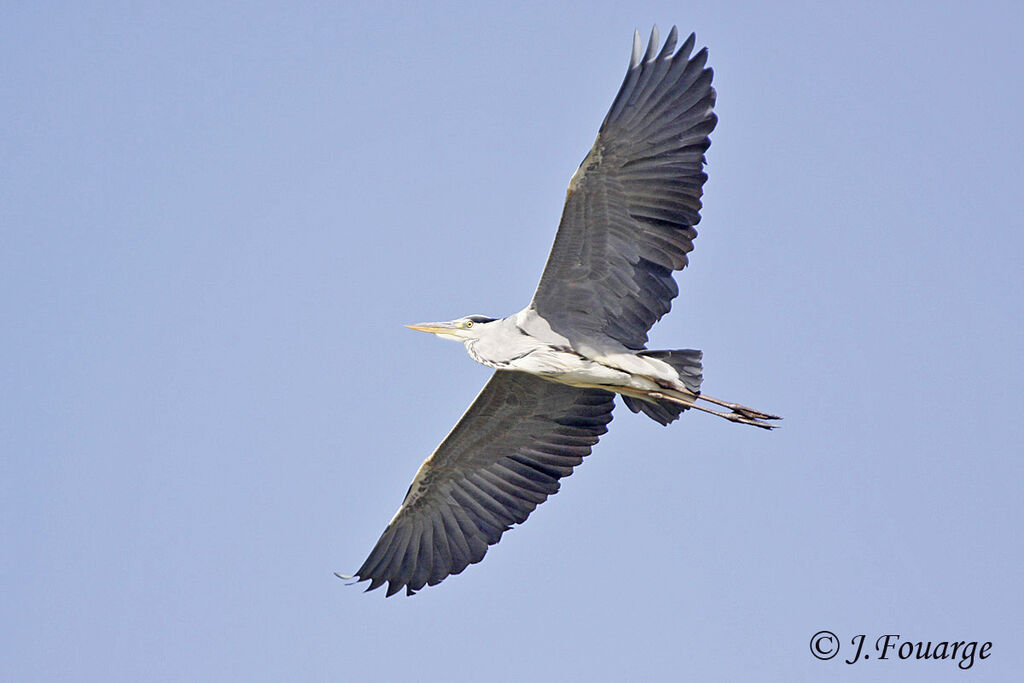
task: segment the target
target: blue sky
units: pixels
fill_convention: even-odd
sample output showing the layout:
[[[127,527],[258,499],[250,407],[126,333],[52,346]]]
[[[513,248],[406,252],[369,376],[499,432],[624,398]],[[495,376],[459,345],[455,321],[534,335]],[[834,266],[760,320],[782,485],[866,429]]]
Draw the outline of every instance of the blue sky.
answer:
[[[282,4],[5,3],[0,24],[0,339],[1,557],[0,679],[13,681],[340,680],[962,680],[951,661],[844,662],[851,637],[993,641],[991,657],[974,665],[976,680],[1010,680],[1021,668],[1022,348],[1020,175],[1024,150],[1020,4],[915,3],[518,3],[503,7],[382,2]],[[567,181],[590,145],[626,69],[632,30],[691,29],[709,49],[719,95],[702,224],[673,311],[653,330],[651,347],[704,349],[707,393],[786,416],[784,428],[772,434],[689,413],[668,429],[619,408],[609,434],[557,494],[465,573],[409,599],[347,587],[331,573],[356,569],[399,504],[413,474],[489,376],[457,347],[404,329],[403,322],[518,311],[531,296],[557,224]],[[832,662],[813,659],[807,642],[823,628],[835,632],[845,648]]]

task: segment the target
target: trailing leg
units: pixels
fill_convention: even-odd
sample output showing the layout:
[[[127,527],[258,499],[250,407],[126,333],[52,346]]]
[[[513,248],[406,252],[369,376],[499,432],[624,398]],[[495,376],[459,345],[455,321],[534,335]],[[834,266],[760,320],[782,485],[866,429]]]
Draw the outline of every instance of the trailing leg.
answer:
[[[719,406],[727,408],[734,412],[753,419],[766,420],[778,420],[783,418],[770,414],[761,412],[739,404],[724,401],[710,397],[704,394],[700,394],[698,399],[706,401]]]
[[[680,397],[681,395],[676,392],[667,393],[659,392],[650,392],[648,395],[653,399],[660,401],[669,401],[721,417],[730,421],[758,427],[769,430],[779,427],[776,425],[770,424],[757,417],[752,417],[738,411],[734,411],[729,413],[715,410],[695,403],[692,399],[688,400]],[[764,419],[781,419],[772,417]]]

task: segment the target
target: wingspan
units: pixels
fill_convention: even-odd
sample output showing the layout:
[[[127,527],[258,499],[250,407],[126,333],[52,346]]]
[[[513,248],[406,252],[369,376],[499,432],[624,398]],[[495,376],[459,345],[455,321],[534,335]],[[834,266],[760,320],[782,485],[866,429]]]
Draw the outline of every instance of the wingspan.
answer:
[[[511,525],[524,522],[535,507],[559,490],[559,479],[570,475],[589,453],[612,418],[614,394],[602,390],[574,388],[518,372],[497,371],[437,450],[421,465],[402,504],[356,576],[373,590],[388,581],[388,597],[405,587],[408,595],[427,585],[435,585],[451,574],[458,574],[468,565],[481,561],[489,545],[496,544]]]
[[[696,38],[692,33],[677,52],[675,26],[657,55],[658,34],[655,28],[643,57],[639,34],[635,34],[633,51],[626,77],[602,125],[594,145],[572,179],[555,241],[532,304],[555,331],[572,340],[612,339],[632,349],[644,348],[649,328],[669,310],[678,290],[671,272],[685,268],[700,217],[702,187],[708,176],[702,171],[710,134],[716,123],[711,68],[706,68],[707,48],[690,57]]]

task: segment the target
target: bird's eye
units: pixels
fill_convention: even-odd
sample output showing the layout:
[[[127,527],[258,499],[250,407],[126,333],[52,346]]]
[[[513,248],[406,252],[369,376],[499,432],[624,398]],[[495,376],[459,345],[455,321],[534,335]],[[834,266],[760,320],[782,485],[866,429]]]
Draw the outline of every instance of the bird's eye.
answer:
[[[467,321],[464,326],[467,329],[473,327],[474,324],[473,321]]]

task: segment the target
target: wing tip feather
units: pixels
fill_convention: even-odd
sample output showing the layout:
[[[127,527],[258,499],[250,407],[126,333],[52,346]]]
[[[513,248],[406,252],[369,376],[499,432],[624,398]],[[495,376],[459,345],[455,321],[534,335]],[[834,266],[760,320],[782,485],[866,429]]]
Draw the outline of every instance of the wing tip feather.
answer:
[[[640,63],[641,59],[642,41],[639,31],[635,28],[634,32],[633,43],[629,66],[630,69],[636,68]]]
[[[659,42],[659,32],[656,24],[652,26],[652,28],[647,47],[642,60],[644,63],[648,63],[654,59],[655,51]]]

